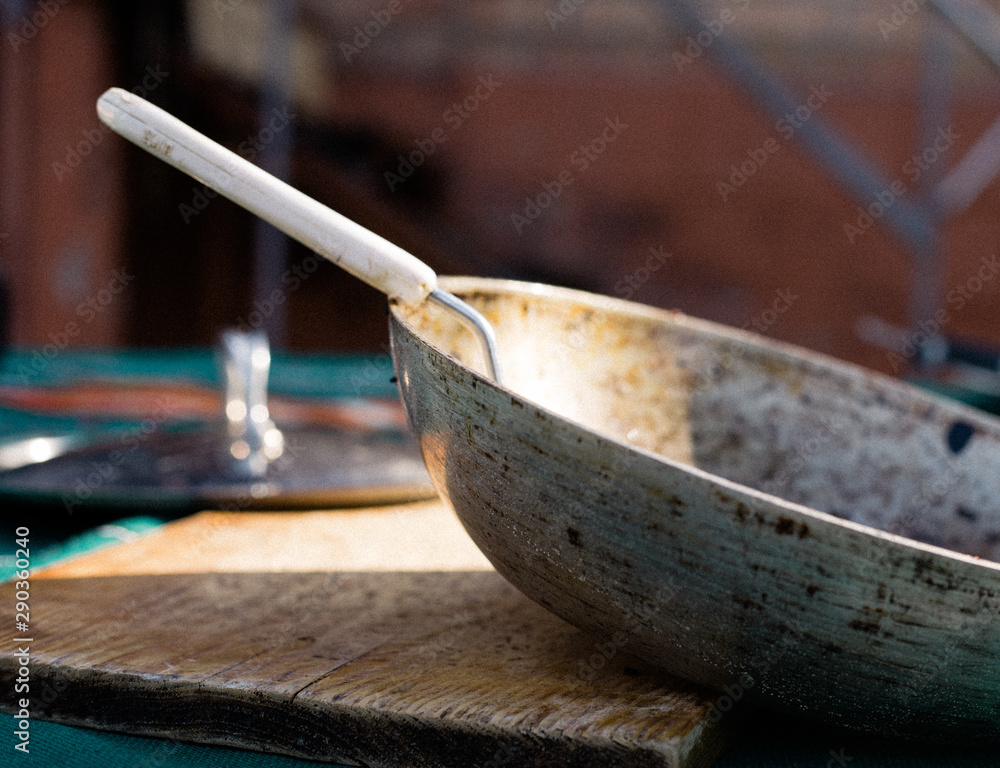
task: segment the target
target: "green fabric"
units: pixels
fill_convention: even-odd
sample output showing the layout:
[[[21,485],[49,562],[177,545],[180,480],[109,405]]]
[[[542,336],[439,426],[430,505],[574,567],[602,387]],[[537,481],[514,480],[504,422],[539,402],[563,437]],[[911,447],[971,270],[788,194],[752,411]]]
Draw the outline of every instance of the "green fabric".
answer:
[[[754,727],[753,732],[738,740],[716,764],[714,768],[997,768],[1000,764],[1000,749],[960,751],[862,740],[851,735],[795,723],[785,723],[780,727],[764,725]],[[11,768],[308,768],[327,764],[225,748],[187,744],[59,725],[42,721],[31,721],[28,756],[12,749],[12,741],[0,746],[13,754]],[[12,729],[4,729],[9,741]],[[0,765],[8,765],[5,758]]]
[[[977,391],[963,387],[929,379],[915,378],[910,382],[935,394],[957,400],[963,403],[996,415],[1000,415],[1000,398],[996,394]]]
[[[29,730],[28,755],[12,748],[10,730],[3,729],[6,743],[2,745],[3,751],[13,753],[11,768],[315,768],[320,765],[334,765],[274,755],[267,755],[235,749],[178,743],[163,739],[145,738],[61,725],[40,721],[32,721]],[[8,765],[5,757],[0,760],[0,765]]]
[[[219,381],[214,352],[206,349],[101,351],[97,350],[66,350],[46,360],[38,350],[14,348],[5,352],[0,360],[0,386],[29,386],[62,384],[90,379],[143,380],[155,379],[210,384]],[[389,355],[292,353],[273,351],[269,390],[289,395],[325,397],[372,396],[395,397],[397,390],[391,379],[394,373]]]
[[[165,380],[218,386],[218,372],[212,350],[137,350],[109,352],[66,350],[47,360],[36,350],[14,349],[5,352],[0,360],[0,386],[55,386],[84,381],[107,380],[132,382]],[[333,398],[371,397],[397,397],[391,358],[387,355],[297,354],[274,352],[268,391],[289,396]],[[27,412],[12,408],[0,407],[0,440],[41,433],[52,434],[68,433],[81,426],[75,419]],[[139,422],[122,420],[86,426],[94,432],[108,432],[135,428]]]

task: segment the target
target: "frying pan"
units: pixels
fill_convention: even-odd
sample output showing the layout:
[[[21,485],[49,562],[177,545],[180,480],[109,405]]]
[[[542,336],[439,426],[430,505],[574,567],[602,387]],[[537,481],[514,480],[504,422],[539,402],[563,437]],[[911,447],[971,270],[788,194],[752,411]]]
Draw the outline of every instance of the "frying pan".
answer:
[[[876,733],[967,743],[996,741],[1000,735],[1000,461],[1000,421],[871,372],[734,329],[611,298],[540,285],[472,278],[441,278],[412,257],[307,198],[131,94],[112,88],[97,103],[101,119],[119,133],[255,212],[389,295],[393,360],[407,415],[436,488],[495,567],[525,594],[565,619],[675,674],[720,690],[713,718],[743,700]],[[581,672],[600,684],[597,657],[580,660]]]

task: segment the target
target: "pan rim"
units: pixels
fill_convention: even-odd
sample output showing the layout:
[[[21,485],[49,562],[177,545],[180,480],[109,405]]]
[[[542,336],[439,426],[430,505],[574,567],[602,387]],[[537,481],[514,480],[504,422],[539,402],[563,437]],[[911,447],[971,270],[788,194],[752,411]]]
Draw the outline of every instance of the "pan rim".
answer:
[[[914,397],[974,422],[979,422],[991,432],[1000,433],[1000,419],[958,402],[924,390],[876,371],[786,342],[769,339],[753,332],[690,316],[678,310],[663,309],[627,300],[570,288],[507,279],[450,276],[438,278],[441,287],[458,295],[479,292],[568,300],[609,312],[678,325],[716,338],[776,354],[800,364],[804,360],[808,365],[822,368],[853,379],[863,376],[875,380],[877,384],[910,398]],[[516,399],[544,413],[547,418],[570,425],[600,440],[747,497],[762,501],[816,522],[830,524],[895,545],[1000,573],[1000,562],[917,540],[794,502],[637,446],[598,431],[575,419],[563,415],[485,376],[423,337],[406,319],[397,302],[390,301],[391,316],[412,336],[483,385]]]

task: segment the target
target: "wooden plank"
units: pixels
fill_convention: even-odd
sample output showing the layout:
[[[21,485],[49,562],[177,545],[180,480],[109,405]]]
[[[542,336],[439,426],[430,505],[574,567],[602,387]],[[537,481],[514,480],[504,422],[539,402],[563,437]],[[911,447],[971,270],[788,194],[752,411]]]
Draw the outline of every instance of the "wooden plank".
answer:
[[[32,583],[33,716],[87,726],[371,766],[543,765],[708,766],[722,749],[722,732],[707,720],[714,695],[664,675],[618,651],[623,636],[589,637],[524,598],[489,566],[444,505],[434,502],[380,509],[297,513],[203,513],[170,525],[143,539],[39,572]],[[0,683],[5,706],[11,706],[15,665],[11,651],[0,653]]]

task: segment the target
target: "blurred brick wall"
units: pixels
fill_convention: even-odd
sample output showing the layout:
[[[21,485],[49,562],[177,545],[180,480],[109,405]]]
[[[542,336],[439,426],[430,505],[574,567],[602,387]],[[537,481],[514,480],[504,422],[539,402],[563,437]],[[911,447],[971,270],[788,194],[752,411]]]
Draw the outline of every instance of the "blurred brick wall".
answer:
[[[861,316],[876,315],[903,327],[909,320],[911,260],[881,223],[853,237],[844,226],[858,223],[858,205],[796,144],[794,122],[778,123],[714,68],[708,55],[674,59],[691,53],[684,35],[646,31],[638,21],[632,45],[622,59],[550,45],[548,51],[520,49],[528,35],[545,36],[542,11],[555,4],[480,2],[475,29],[494,30],[477,39],[474,52],[451,60],[439,52],[428,57],[421,76],[404,76],[381,37],[342,65],[333,99],[337,119],[378,126],[419,159],[422,150],[434,150],[410,178],[430,169],[445,169],[448,181],[447,216],[474,234],[475,252],[463,254],[468,272],[506,274],[575,285],[741,326],[873,367],[890,370],[888,355],[859,341],[854,325]],[[790,85],[797,102],[823,116],[870,158],[889,182],[900,181],[909,199],[917,189],[911,159],[916,151],[920,25],[908,16],[893,17],[895,3],[838,3],[823,9],[773,1],[749,5],[739,33]],[[1000,274],[960,304],[945,304],[948,291],[965,285],[1000,249],[1000,225],[995,214],[1000,187],[993,183],[971,208],[945,226],[946,278],[941,303],[949,311],[945,331],[1000,346],[1000,331],[994,318],[1000,297]],[[1000,112],[1000,81],[956,38],[952,116],[942,130],[950,139],[938,162],[951,166]],[[577,31],[585,40],[588,23],[596,36],[608,4],[578,4]],[[382,169],[387,187],[399,189],[408,161],[404,156]],[[607,118],[628,126],[602,148]],[[485,99],[484,79],[499,83]],[[742,165],[750,174],[745,180],[733,169]],[[632,5],[648,14],[649,4]]]
[[[858,218],[857,205],[787,135],[787,127],[762,114],[651,1],[476,0],[464,4],[411,0],[344,0],[335,4],[304,0],[295,63],[299,143],[295,183],[449,269],[579,286],[742,326],[875,367],[888,368],[888,357],[857,340],[853,324],[865,314],[906,325],[911,281],[909,258],[880,223],[852,240],[843,228]],[[81,317],[80,303],[97,297],[122,263],[143,275],[81,329],[74,343],[204,344],[249,312],[249,220],[221,201],[186,227],[177,206],[191,203],[193,185],[117,140],[94,142],[76,168],[56,172],[97,126],[93,99],[117,78],[112,60],[138,56],[137,73],[166,47],[186,62],[153,96],[224,142],[254,134],[254,93],[260,73],[260,0],[189,0],[190,40],[164,27],[132,42],[141,53],[125,51],[107,35],[105,5],[84,0],[64,5],[23,47],[1,44],[0,253],[15,290],[15,336],[22,343],[44,344]],[[907,14],[896,0],[840,0],[819,6],[780,0],[704,0],[701,15],[785,77],[803,106],[809,103],[871,158],[887,177],[914,189],[906,164],[915,151],[922,12]],[[384,318],[360,321],[381,299],[329,267],[290,300],[290,338],[295,347],[376,348],[384,338]],[[939,161],[950,167],[1000,112],[1000,78],[953,35],[954,93],[949,131],[957,137]],[[965,286],[998,250],[997,183],[946,227],[946,291]],[[948,304],[948,332],[1000,345],[995,315],[1000,281],[989,280],[959,307]],[[385,139],[362,170],[355,159],[338,164],[307,136],[329,129]],[[397,155],[430,154],[398,182],[385,175],[408,173]],[[123,185],[118,177],[123,156],[137,178]],[[130,208],[131,234],[122,240],[124,206]],[[753,172],[744,182],[732,169],[745,163]]]
[[[0,260],[12,294],[11,336],[16,343],[43,346],[49,351],[69,346],[107,346],[120,341],[130,293],[130,276],[122,271],[120,241],[124,202],[120,193],[121,147],[98,122],[94,106],[97,96],[113,81],[114,59],[105,10],[99,3],[77,0],[72,3],[24,3],[24,11],[6,17],[0,47],[0,172],[2,188],[0,211]]]

